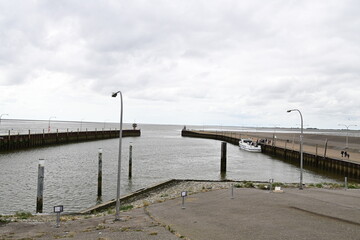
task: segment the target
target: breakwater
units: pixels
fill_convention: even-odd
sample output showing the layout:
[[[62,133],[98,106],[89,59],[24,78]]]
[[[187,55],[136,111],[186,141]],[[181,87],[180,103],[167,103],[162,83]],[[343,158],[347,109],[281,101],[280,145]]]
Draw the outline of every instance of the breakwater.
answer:
[[[303,164],[304,168],[317,170],[326,172],[338,175],[343,176],[356,181],[360,181],[360,164],[356,162],[348,161],[343,159],[339,159],[328,157],[321,156],[314,154],[303,152]],[[266,144],[262,144],[262,153],[270,155],[276,157],[281,160],[288,162],[295,165],[299,165],[300,159],[300,152],[296,150],[291,150],[284,147],[280,147],[272,145]],[[182,137],[190,137],[211,139],[223,141],[236,145],[238,145],[239,139],[238,135],[227,132],[206,132],[190,131],[186,129],[182,130]]]
[[[72,143],[79,142],[99,140],[106,139],[114,138],[118,138],[120,131],[118,130],[101,130],[99,131],[95,129],[95,131],[73,131],[45,133],[46,132],[33,134],[29,129],[28,134],[23,134],[11,135],[9,130],[9,134],[4,136],[0,136],[0,152],[10,151],[29,148],[46,146],[51,145]],[[131,130],[123,130],[122,135],[124,137],[137,137],[141,135],[141,130],[136,130],[129,129]]]

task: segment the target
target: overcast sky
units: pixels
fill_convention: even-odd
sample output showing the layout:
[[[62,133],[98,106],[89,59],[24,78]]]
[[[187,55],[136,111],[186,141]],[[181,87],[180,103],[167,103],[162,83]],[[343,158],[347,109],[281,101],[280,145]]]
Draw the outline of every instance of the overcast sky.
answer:
[[[296,108],[302,111],[305,127],[340,128],[339,124],[360,124],[360,1],[267,0],[234,1],[194,0],[151,1],[91,0],[84,1],[42,0],[0,0],[0,114],[10,114],[2,118],[21,119],[47,119],[55,115],[57,120],[92,121],[119,121],[120,98],[111,98],[111,92],[121,90],[123,94],[124,110],[124,122],[171,124],[182,124],[284,127],[298,127],[300,122],[299,113],[287,113],[286,110]]]

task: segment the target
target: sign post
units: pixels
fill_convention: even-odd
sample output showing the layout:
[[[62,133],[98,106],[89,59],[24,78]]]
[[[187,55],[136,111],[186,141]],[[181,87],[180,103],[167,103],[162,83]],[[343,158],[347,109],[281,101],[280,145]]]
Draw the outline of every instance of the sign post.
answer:
[[[182,209],[185,209],[185,198],[187,195],[187,191],[183,191],[181,192],[182,202]]]
[[[59,228],[60,226],[60,213],[63,212],[63,205],[58,205],[60,206],[54,206],[54,213],[58,214],[57,215],[56,220],[56,228]]]

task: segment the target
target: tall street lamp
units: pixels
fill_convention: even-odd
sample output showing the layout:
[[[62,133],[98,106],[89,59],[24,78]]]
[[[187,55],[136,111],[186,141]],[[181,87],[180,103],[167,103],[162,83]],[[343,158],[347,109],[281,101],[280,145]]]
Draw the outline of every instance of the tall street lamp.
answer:
[[[296,109],[290,109],[292,110],[287,110],[288,113],[295,111],[299,112],[301,120],[301,126],[300,143],[300,184],[299,189],[302,190],[303,190],[303,118],[301,113],[300,110]]]
[[[120,184],[121,162],[121,158],[122,140],[122,128],[123,110],[123,100],[121,91],[118,91],[118,92],[112,93],[112,97],[116,97],[119,92],[120,97],[121,110],[120,111],[120,123],[119,142],[119,146],[118,163],[118,167],[117,186],[116,207],[116,211],[115,220],[117,221],[121,220],[120,217]]]
[[[56,116],[52,116],[49,118],[48,125],[48,132],[50,132],[50,121],[52,118],[56,118]]]
[[[352,125],[338,124],[338,126],[345,126],[347,128],[346,143],[345,149],[348,149],[348,137],[349,127],[354,126],[358,126],[356,125]]]

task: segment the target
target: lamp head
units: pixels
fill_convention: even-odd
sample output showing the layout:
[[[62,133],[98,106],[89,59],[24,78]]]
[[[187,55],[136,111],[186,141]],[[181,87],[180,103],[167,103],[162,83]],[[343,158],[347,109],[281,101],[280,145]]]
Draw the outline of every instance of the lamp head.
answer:
[[[116,97],[117,96],[117,92],[113,93],[112,92],[112,97]]]
[[[292,111],[293,110],[287,110],[288,113]]]

